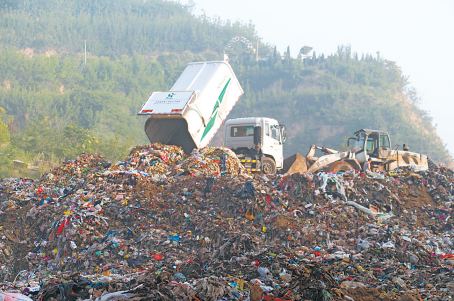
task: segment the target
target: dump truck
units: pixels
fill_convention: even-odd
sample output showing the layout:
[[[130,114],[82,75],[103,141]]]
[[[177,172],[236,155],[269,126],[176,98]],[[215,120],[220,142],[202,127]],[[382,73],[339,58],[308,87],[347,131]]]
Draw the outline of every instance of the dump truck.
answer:
[[[193,149],[207,147],[210,142],[236,103],[243,93],[242,89],[228,61],[191,62],[168,92],[153,92],[137,114],[149,116],[145,124],[145,132],[152,143],[156,142],[175,145],[182,147],[185,153],[190,153]],[[283,145],[285,141],[285,126],[279,124],[275,119],[263,117],[250,117],[230,120],[226,122],[226,131],[225,146],[231,148],[249,171],[273,174],[283,168]]]
[[[399,167],[410,166],[416,170],[426,170],[437,166],[428,156],[422,154],[411,152],[404,144],[402,150],[397,149],[401,146],[397,144],[394,148],[391,148],[391,141],[389,135],[385,132],[377,130],[361,129],[354,133],[355,137],[349,138],[347,142],[348,150],[344,151],[333,150],[333,149],[312,145],[306,157],[304,157],[298,153],[284,160],[284,167],[282,171],[286,173],[304,172],[305,171],[313,173],[321,170],[335,172],[351,170],[352,169],[362,171],[364,163],[370,158],[372,159],[371,166],[372,171],[384,170],[389,171]],[[317,150],[320,150],[324,155],[319,157],[315,156]]]
[[[206,147],[214,136],[238,100],[244,92],[231,67],[227,61],[213,61],[209,62],[195,62],[189,64],[169,91],[163,92],[153,92],[137,114],[149,116],[145,124],[145,131],[150,141],[181,146],[186,153],[190,153],[193,149]]]

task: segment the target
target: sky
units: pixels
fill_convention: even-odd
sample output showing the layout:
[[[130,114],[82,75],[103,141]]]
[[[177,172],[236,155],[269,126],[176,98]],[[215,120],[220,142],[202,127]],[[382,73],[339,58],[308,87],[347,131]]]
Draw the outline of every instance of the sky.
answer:
[[[263,42],[275,45],[282,55],[288,45],[294,58],[297,54],[300,48],[306,45],[311,46],[318,56],[322,53],[326,55],[336,52],[338,45],[351,45],[353,52],[375,54],[380,51],[380,56],[397,63],[401,68],[404,75],[409,76],[410,86],[415,88],[422,99],[420,107],[429,112],[438,133],[452,155],[454,155],[454,94],[451,90],[454,86],[454,0],[432,0],[428,1],[416,0],[355,0],[282,0],[278,1],[264,0],[231,0],[227,1],[215,0],[193,0],[196,4],[194,14],[199,15],[204,13],[209,17],[219,17],[224,20],[239,21],[255,24],[259,36]],[[183,4],[187,4],[190,0],[178,0]]]

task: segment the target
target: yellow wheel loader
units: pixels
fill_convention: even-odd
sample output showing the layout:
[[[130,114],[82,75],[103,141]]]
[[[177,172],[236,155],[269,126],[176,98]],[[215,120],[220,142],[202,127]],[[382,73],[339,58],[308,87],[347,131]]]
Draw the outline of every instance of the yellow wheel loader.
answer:
[[[347,144],[350,150],[346,151],[339,151],[323,147],[319,147],[312,145],[306,157],[302,156],[298,153],[284,160],[284,167],[282,171],[286,173],[304,172],[305,171],[313,173],[321,170],[334,172],[345,171],[352,169],[359,170],[363,170],[363,165],[370,157],[372,160],[371,166],[373,171],[382,170],[389,171],[399,167],[410,166],[416,170],[426,170],[430,168],[436,167],[435,163],[425,155],[412,152],[404,145],[403,150],[399,150],[397,145],[391,150],[391,142],[388,134],[382,131],[365,129],[362,129],[354,133],[355,137],[349,138]],[[325,155],[316,158],[315,154],[317,149],[322,151]]]

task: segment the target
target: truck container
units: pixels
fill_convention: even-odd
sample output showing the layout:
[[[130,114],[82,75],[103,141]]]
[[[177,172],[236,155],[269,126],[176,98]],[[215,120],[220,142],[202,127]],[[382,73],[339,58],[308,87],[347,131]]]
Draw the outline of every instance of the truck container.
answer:
[[[158,142],[182,147],[185,152],[189,153],[195,148],[202,148],[207,146],[239,99],[244,92],[229,63],[225,61],[212,61],[210,62],[195,62],[189,64],[169,91],[165,92],[153,92],[140,110],[138,115],[150,115],[145,124],[145,132],[152,143]]]

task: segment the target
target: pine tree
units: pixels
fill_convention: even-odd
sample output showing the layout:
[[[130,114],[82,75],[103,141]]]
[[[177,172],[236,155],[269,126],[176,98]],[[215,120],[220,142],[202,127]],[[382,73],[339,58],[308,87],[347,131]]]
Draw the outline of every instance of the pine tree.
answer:
[[[275,45],[274,50],[273,56],[274,60],[278,60],[278,55],[277,50]]]

